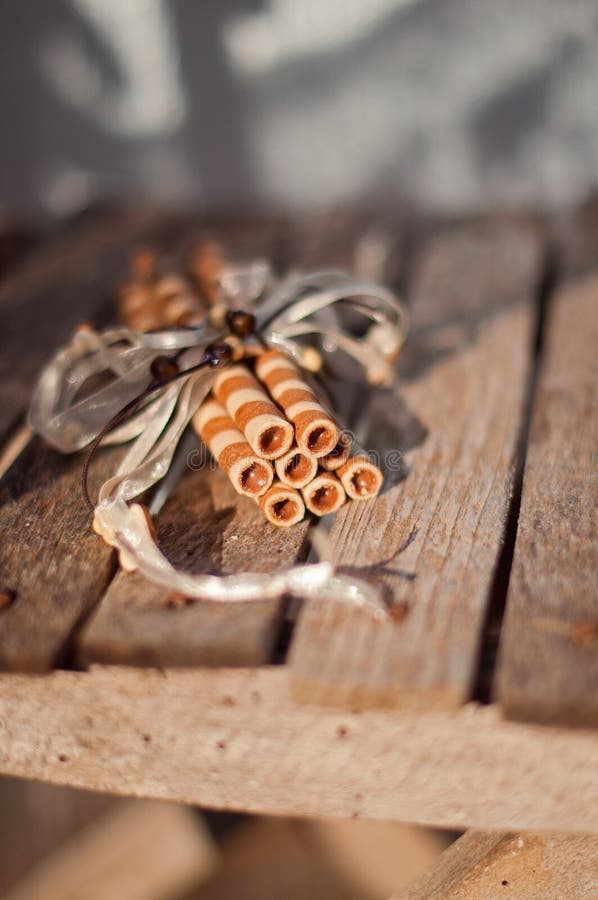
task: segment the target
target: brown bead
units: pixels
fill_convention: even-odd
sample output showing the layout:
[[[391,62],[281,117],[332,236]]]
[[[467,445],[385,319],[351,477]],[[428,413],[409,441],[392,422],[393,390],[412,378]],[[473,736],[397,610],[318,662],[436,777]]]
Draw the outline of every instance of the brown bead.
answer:
[[[208,345],[205,349],[204,354],[204,358],[212,367],[220,367],[225,365],[233,360],[234,352],[232,347],[228,344],[224,342],[219,342]]]
[[[242,310],[228,311],[226,317],[227,324],[232,334],[240,338],[246,337],[254,332],[255,328],[255,316]]]

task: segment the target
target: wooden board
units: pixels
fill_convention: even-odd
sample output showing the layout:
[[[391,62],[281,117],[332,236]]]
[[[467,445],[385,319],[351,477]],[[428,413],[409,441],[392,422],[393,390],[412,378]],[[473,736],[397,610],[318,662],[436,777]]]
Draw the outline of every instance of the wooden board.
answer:
[[[598,832],[598,733],[501,721],[498,709],[471,705],[459,710],[420,713],[365,710],[359,713],[298,703],[292,699],[286,666],[245,669],[156,670],[98,666],[89,673],[57,672],[43,676],[0,675],[0,772],[115,793],[176,800],[205,807],[290,815],[394,820],[461,829],[465,827],[508,830],[562,830]]]
[[[64,457],[46,447],[40,439],[33,439],[0,481],[0,582],[2,589],[14,595],[14,602],[0,610],[0,669],[40,672],[69,660],[73,631],[98,600],[112,576],[115,564],[112,551],[97,538],[90,528],[91,515],[83,499],[80,483],[82,461],[80,457]],[[94,469],[94,478],[103,473],[105,478],[117,462],[121,450],[112,450]]]
[[[272,660],[286,606],[282,600],[231,606],[201,603],[173,606],[168,593],[137,575],[118,574],[81,636],[78,659],[85,665],[95,662],[167,666],[211,665],[256,665]],[[275,571],[305,558],[309,548],[307,542],[308,521],[287,532],[266,524],[253,501],[237,497],[224,476],[217,471],[207,470],[186,474],[155,521],[164,551],[176,565],[197,572]],[[360,240],[369,235],[370,221],[349,216],[314,216],[276,227],[276,240],[272,232],[254,228],[255,251],[250,253],[251,241],[247,235],[240,249],[239,233],[214,231],[233,258],[263,254],[266,234],[273,236],[268,256],[277,268],[316,268],[324,266],[352,266]],[[402,236],[399,227],[389,228],[378,242],[382,249],[379,276],[387,270],[388,259],[394,258]]]
[[[393,601],[395,615],[385,622],[375,621],[366,613],[322,600],[308,603],[302,613],[292,642],[290,659],[297,696],[309,701],[360,704],[387,703],[408,706],[456,706],[470,697],[490,590],[503,537],[524,406],[535,318],[534,301],[542,270],[543,246],[537,230],[529,224],[498,220],[471,224],[428,238],[416,259],[409,294],[414,326],[402,362],[403,381],[396,392],[379,393],[370,399],[371,433],[365,445],[378,451],[385,471],[385,487],[375,502],[347,504],[337,515],[330,535],[339,568],[378,582]]]
[[[594,836],[553,833],[535,834],[503,834],[469,831],[442,854],[437,864],[409,887],[393,896],[393,900],[487,900],[501,897],[519,900],[562,900],[569,897],[578,900],[593,900],[598,894],[598,838]]]
[[[518,532],[499,657],[498,696],[507,715],[517,718],[598,725],[598,550],[596,542],[596,513],[598,502],[598,276],[594,275],[557,292],[549,311],[545,348],[538,381],[525,471]]]

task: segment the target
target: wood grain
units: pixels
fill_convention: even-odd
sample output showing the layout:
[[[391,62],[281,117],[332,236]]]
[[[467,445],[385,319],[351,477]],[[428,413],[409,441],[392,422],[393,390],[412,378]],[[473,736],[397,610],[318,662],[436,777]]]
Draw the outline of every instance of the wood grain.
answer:
[[[444,852],[436,864],[412,885],[394,896],[392,900],[486,900],[500,897],[530,900],[561,900],[568,897],[578,900],[594,900],[598,893],[598,840],[596,836],[553,833],[502,834],[469,831]]]
[[[309,701],[360,704],[386,703],[407,706],[456,706],[469,697],[477,662],[480,636],[497,558],[501,547],[528,376],[534,317],[534,300],[542,265],[542,242],[534,227],[507,221],[478,223],[432,237],[426,242],[415,265],[410,296],[414,327],[403,361],[403,382],[398,391],[371,397],[371,434],[365,445],[379,451],[386,478],[382,494],[373,502],[346,505],[337,515],[331,534],[336,562],[343,569],[379,583],[393,603],[395,615],[385,622],[374,621],[367,613],[323,600],[305,605],[291,647],[291,663],[297,696]]]
[[[499,655],[498,696],[507,715],[516,718],[598,725],[598,550],[596,542],[596,512],[598,500],[598,276],[594,275],[557,292],[550,309],[544,352],[535,399],[523,487],[516,546]]]
[[[0,582],[5,590],[14,593],[14,602],[0,610],[0,667],[5,670],[43,671],[65,661],[72,632],[99,599],[114,571],[113,552],[91,531],[91,515],[84,501],[80,485],[82,461],[80,457],[64,457],[51,450],[38,439],[33,439],[0,481]],[[117,463],[121,450],[111,450],[94,468],[92,477],[107,476]]]
[[[505,722],[496,708],[471,705],[459,710],[420,713],[365,710],[360,713],[300,704],[292,699],[285,666],[240,669],[157,670],[99,666],[87,673],[57,671],[42,677],[6,675],[0,677],[0,772],[121,794],[176,800],[205,807],[302,816],[310,815],[402,821],[462,829],[541,830],[546,828],[598,833],[598,733]]]

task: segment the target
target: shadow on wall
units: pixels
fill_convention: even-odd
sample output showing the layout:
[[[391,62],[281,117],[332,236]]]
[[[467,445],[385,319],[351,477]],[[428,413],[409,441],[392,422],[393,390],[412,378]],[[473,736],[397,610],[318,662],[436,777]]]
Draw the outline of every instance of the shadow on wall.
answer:
[[[0,111],[5,124],[0,150],[0,204],[20,212],[73,213],[99,197],[143,196],[174,205],[300,209],[304,207],[397,202],[403,195],[430,211],[455,212],[526,203],[549,206],[573,201],[597,184],[598,128],[594,100],[598,87],[598,7],[593,0],[507,0],[499,5],[474,0],[304,0],[211,0],[197,5],[181,0],[70,0],[22,1],[1,8]]]

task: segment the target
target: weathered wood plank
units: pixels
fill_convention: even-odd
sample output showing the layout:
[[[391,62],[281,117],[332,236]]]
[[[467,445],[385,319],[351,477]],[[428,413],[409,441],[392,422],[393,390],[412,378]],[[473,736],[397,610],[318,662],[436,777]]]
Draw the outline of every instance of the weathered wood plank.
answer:
[[[508,834],[468,831],[443,853],[437,863],[412,885],[394,896],[393,900],[486,900],[497,897],[524,898],[528,900],[561,900],[566,897],[582,900],[594,900],[598,893],[598,840],[596,836],[553,833],[533,834]]]
[[[597,274],[558,291],[551,305],[535,401],[524,478],[521,510],[498,662],[498,696],[507,716],[516,718],[598,725],[598,550],[596,542],[596,512],[598,505],[598,280]]]
[[[114,571],[113,552],[97,538],[90,528],[90,512],[85,504],[79,483],[82,463],[80,458],[64,457],[47,448],[40,439],[33,439],[0,482],[0,584],[15,600],[0,611],[0,668],[5,670],[42,671],[65,661],[72,632],[78,622],[88,614],[101,595]],[[94,477],[103,471],[105,478],[115,464],[121,451],[112,449],[100,462],[94,473]]]
[[[398,391],[372,397],[371,436],[366,445],[378,449],[386,472],[386,487],[374,503],[349,504],[338,513],[330,535],[338,565],[381,583],[394,599],[395,616],[386,622],[373,621],[368,614],[323,601],[307,603],[297,626],[290,654],[296,695],[313,702],[454,706],[470,696],[490,587],[502,540],[527,382],[534,318],[534,298],[542,267],[542,242],[535,228],[522,222],[499,221],[469,225],[435,236],[425,244],[415,265],[410,296],[414,329],[403,359],[403,382]]]
[[[118,574],[79,639],[79,660],[84,664],[95,662],[167,666],[212,665],[255,665],[271,660],[286,604],[279,600],[241,606],[199,603],[170,607],[168,593],[137,575]],[[304,558],[308,549],[306,541],[309,522],[305,521],[288,533],[265,523],[255,503],[235,495],[226,478],[216,471],[206,470],[187,474],[176,487],[173,496],[155,520],[164,551],[175,564],[193,571],[231,573],[249,570],[271,572]],[[218,235],[232,259],[266,252],[276,266],[297,268],[330,265],[353,265],[355,250],[368,227],[368,221],[341,215],[313,217],[284,225],[272,224],[270,249],[264,244],[265,229],[253,229],[254,253],[248,235],[240,249],[238,234]],[[388,249],[394,253],[399,242],[398,232],[390,232]]]
[[[241,669],[154,670],[100,666],[87,673],[57,671],[42,678],[19,675],[0,676],[0,772],[123,794],[176,800],[208,807],[280,814],[407,821],[444,827],[513,830],[551,829],[598,832],[598,733],[505,722],[496,708],[471,705],[459,710],[421,713],[368,710],[357,713],[297,703],[291,696],[287,668],[279,666]]]

